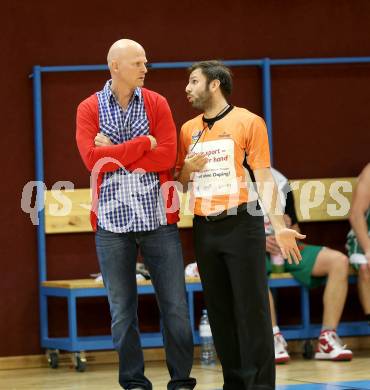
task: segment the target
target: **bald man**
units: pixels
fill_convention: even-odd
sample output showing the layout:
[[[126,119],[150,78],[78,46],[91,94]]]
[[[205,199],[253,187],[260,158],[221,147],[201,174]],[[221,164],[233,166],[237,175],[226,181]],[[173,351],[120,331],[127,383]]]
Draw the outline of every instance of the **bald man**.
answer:
[[[193,343],[185,292],[184,270],[181,246],[177,227],[178,213],[172,205],[174,190],[167,184],[173,180],[170,172],[176,161],[176,129],[168,103],[164,97],[143,87],[147,71],[147,59],[143,47],[135,41],[123,39],[114,43],[108,53],[107,59],[111,77],[106,83],[103,89],[84,100],[77,109],[77,143],[83,162],[91,173],[93,196],[91,221],[95,234],[96,249],[100,267],[108,296],[112,320],[112,332],[113,342],[119,356],[119,382],[123,389],[152,390],[152,384],[144,374],[144,364],[139,333],[137,311],[136,261],[139,248],[151,276],[163,322],[163,336],[166,353],[166,360],[171,379],[167,386],[169,390],[194,389],[195,379],[189,377],[193,359]]]

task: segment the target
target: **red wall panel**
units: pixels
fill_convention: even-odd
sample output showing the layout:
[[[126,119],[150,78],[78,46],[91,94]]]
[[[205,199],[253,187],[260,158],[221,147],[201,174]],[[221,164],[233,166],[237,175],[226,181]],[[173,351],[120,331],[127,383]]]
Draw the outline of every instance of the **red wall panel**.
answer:
[[[146,49],[149,62],[209,59],[329,57],[370,55],[368,28],[370,24],[370,4],[367,0],[351,1],[296,1],[284,6],[279,2],[237,0],[228,2],[187,1],[131,2],[72,1],[54,2],[37,0],[30,2],[7,0],[2,1],[0,45],[2,50],[1,71],[2,152],[0,156],[3,180],[1,193],[2,219],[0,255],[2,275],[0,286],[1,313],[0,330],[0,356],[40,353],[39,340],[36,232],[27,215],[21,211],[20,202],[23,185],[34,178],[32,83],[28,77],[34,64],[45,65],[99,64],[104,62],[109,45],[121,37],[130,37],[142,43]],[[292,178],[356,175],[369,159],[368,150],[370,129],[369,118],[370,65],[347,66],[296,67],[274,68],[272,74],[275,165]],[[106,72],[43,74],[43,97],[45,141],[45,175],[48,188],[57,180],[72,180],[77,187],[88,186],[88,175],[79,158],[74,139],[75,108],[78,102],[101,87],[108,76]],[[98,270],[92,235],[80,234],[47,238],[50,278],[82,277]],[[178,125],[195,114],[183,97],[187,76],[185,70],[153,71],[148,74],[146,86],[167,95]],[[232,102],[262,114],[260,70],[256,68],[234,69],[235,87]],[[341,249],[348,226],[345,222],[330,225],[331,234],[322,234],[328,230],[319,225],[302,226],[309,232],[309,242],[320,241]],[[96,329],[106,326],[98,321],[100,312],[107,314],[105,304],[82,303],[80,317],[90,319],[81,323],[82,332],[89,332],[85,324],[96,321]],[[57,327],[56,333],[63,331],[64,306],[56,302],[52,309],[50,324]],[[186,263],[193,259],[190,230],[182,233]]]

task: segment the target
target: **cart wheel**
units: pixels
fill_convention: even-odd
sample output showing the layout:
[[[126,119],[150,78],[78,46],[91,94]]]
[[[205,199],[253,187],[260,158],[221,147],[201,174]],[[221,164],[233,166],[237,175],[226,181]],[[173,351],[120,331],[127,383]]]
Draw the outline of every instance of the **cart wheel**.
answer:
[[[47,350],[47,358],[49,366],[50,367],[54,369],[58,368],[59,364],[59,351],[57,350]]]
[[[77,372],[84,372],[86,369],[86,365],[87,361],[84,353],[82,352],[77,352],[76,354],[75,352],[73,358],[74,366]]]
[[[305,359],[312,359],[314,356],[314,346],[312,340],[306,340],[303,345],[303,352],[302,354]]]

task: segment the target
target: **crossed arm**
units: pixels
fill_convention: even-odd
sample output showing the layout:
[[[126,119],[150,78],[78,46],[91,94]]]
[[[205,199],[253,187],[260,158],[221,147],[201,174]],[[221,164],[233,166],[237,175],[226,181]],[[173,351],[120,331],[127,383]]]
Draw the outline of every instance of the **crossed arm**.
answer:
[[[98,114],[92,110],[90,106],[85,102],[81,103],[77,111],[77,122],[76,139],[79,150],[84,163],[90,172],[99,164],[99,172],[111,172],[123,167],[131,171],[137,169],[141,169],[147,172],[158,172],[172,168],[176,157],[176,130],[169,107],[166,101],[163,104],[159,105],[156,114],[156,126],[151,135],[145,135],[136,137],[121,144],[115,145],[111,142],[109,138],[100,133]]]

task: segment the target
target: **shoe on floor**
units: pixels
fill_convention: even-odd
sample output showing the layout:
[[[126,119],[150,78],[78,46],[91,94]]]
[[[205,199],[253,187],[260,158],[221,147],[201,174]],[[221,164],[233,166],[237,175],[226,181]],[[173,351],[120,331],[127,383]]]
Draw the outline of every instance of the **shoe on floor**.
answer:
[[[346,345],[343,345],[335,330],[326,330],[321,332],[318,343],[315,355],[315,359],[322,360],[345,361],[349,361],[353,358],[352,350],[346,349]]]
[[[290,357],[287,350],[287,343],[283,336],[279,331],[278,333],[274,334],[274,338],[275,358],[275,362],[276,364],[280,364],[288,362],[290,359]]]

